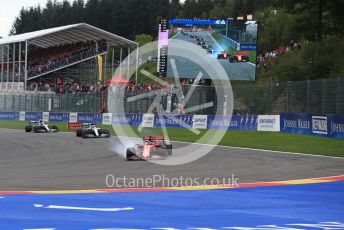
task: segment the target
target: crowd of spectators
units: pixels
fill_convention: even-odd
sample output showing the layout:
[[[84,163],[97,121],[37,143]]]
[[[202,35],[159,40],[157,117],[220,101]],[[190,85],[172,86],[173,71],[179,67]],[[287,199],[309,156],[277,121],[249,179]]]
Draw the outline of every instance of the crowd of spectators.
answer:
[[[97,41],[99,42],[91,41],[86,42],[80,42],[71,44],[67,44],[59,46],[50,47],[45,49],[41,48],[36,48],[29,52],[28,73],[29,76],[33,76],[53,69],[58,68],[69,63],[72,63],[88,57],[93,56],[106,50],[105,41]],[[83,56],[79,55],[83,53]]]
[[[72,81],[65,82],[64,84],[58,84],[58,85],[50,81],[44,81],[42,82],[31,82],[28,87],[29,92],[30,91],[38,91],[53,92],[61,94],[61,93],[68,94],[72,94],[87,93],[91,94],[94,93],[98,93],[104,90],[107,90],[107,86],[102,84],[99,82],[96,84],[80,84],[76,82]]]
[[[277,62],[280,57],[288,53],[293,50],[297,49],[301,49],[301,44],[293,41],[291,41],[289,45],[285,46],[281,46],[273,50],[270,50],[264,53],[260,53],[258,57],[257,58],[257,68],[262,69],[266,69],[270,66],[268,66],[268,61],[270,60],[276,62]]]

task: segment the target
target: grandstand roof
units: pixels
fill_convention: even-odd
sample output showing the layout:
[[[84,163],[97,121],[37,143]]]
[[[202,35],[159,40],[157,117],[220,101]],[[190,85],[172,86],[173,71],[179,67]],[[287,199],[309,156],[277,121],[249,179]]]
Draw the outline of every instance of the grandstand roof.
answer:
[[[20,42],[29,41],[31,45],[34,44],[43,48],[47,48],[53,46],[64,44],[79,42],[85,42],[89,40],[98,40],[105,39],[110,45],[115,46],[134,46],[139,45],[135,42],[130,40],[103,30],[85,23],[78,23],[80,24],[75,24],[36,31],[22,34],[15,35],[3,38],[0,39],[0,44],[6,44]]]

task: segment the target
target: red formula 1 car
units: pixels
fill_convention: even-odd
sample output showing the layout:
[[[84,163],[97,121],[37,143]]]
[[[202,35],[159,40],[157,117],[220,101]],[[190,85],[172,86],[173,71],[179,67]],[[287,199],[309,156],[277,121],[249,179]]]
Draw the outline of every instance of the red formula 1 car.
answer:
[[[237,51],[239,52],[234,52],[232,53],[234,54],[230,55],[229,60],[231,62],[249,62],[249,52],[247,51]]]
[[[167,158],[168,156],[172,155],[172,144],[166,141],[164,137],[162,136],[144,136],[143,139],[143,144],[138,144],[131,148],[128,148],[126,152],[126,160],[129,161],[152,160],[163,160]]]

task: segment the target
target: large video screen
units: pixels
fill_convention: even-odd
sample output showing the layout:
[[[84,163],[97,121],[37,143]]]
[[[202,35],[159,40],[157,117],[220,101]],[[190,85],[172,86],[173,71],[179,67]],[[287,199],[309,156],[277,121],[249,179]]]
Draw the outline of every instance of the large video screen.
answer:
[[[171,65],[171,59],[175,64],[180,78],[195,78],[203,67],[207,65],[206,60],[212,58],[217,60],[222,65],[230,80],[243,80],[254,81],[256,72],[256,58],[258,25],[256,21],[250,20],[224,19],[226,20],[198,19],[162,19],[159,24],[158,57],[158,62],[157,71],[159,76],[164,77],[174,77],[173,69]],[[184,53],[180,56],[171,55],[177,53],[172,50],[171,45],[176,39],[193,43],[203,49],[204,56],[206,54],[206,59],[202,58],[204,63],[194,62],[191,58],[187,58],[188,54]],[[205,73],[202,78],[207,78],[216,79],[217,76],[209,76]]]

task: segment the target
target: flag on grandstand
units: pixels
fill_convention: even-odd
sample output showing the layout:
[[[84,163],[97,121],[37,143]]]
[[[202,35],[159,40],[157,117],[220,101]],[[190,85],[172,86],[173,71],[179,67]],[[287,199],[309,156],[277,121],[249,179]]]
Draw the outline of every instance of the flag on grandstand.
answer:
[[[102,81],[102,75],[103,59],[101,55],[99,55],[97,56],[98,64],[98,72],[99,76],[98,74],[99,78],[98,76],[99,81]]]

